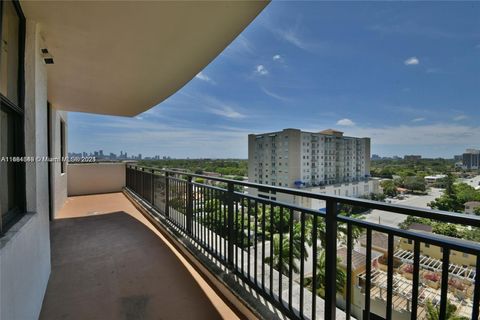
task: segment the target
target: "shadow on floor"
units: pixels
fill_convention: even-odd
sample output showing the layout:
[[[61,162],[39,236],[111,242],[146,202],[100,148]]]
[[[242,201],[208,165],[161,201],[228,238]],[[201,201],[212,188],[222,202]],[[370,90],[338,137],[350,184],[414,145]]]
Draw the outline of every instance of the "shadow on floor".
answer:
[[[221,319],[220,315],[193,278],[166,244],[155,234],[143,224],[124,211],[106,214],[75,218],[56,220],[51,223],[52,269],[41,313],[40,319],[103,319],[124,319],[128,320],[153,319]]]

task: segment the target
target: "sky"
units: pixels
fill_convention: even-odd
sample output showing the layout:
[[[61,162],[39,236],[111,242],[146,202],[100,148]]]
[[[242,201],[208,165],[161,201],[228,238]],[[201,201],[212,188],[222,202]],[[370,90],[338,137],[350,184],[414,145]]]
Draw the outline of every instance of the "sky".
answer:
[[[347,136],[371,137],[372,153],[384,156],[420,154],[426,157],[452,157],[471,147],[480,148],[480,2],[278,2],[274,1],[215,59],[193,79],[175,94],[155,107],[133,118],[106,116],[69,112],[69,152],[102,150],[119,154],[121,150],[134,154],[168,156],[178,158],[248,158],[247,135],[290,128],[317,131],[331,128],[343,131]]]

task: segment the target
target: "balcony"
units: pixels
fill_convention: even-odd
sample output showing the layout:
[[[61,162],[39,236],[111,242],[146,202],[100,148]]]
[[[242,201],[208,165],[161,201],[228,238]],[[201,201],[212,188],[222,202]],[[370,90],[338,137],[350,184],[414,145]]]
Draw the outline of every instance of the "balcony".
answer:
[[[232,307],[228,306],[185,258],[173,246],[133,205],[122,193],[105,194],[70,197],[55,221],[51,225],[52,270],[40,317],[42,319],[151,319],[159,317],[167,319],[235,319],[239,317]]]
[[[341,206],[350,205],[410,216],[425,217],[450,223],[480,227],[479,217],[388,204],[379,202],[311,193],[300,190],[269,186],[155,169],[129,166],[127,170],[127,192],[153,216],[186,240],[187,245],[195,246],[208,253],[211,259],[220,264],[230,273],[250,287],[287,317],[295,319],[425,319],[434,312],[443,320],[454,308],[456,316],[477,319],[480,296],[479,263],[480,246],[476,243],[410,230],[404,230],[368,222],[339,213]],[[326,209],[324,213],[284,201],[282,195],[324,201]],[[275,200],[255,196],[255,189],[268,190],[276,193]],[[458,265],[458,256],[471,256],[470,265]],[[434,263],[431,254],[424,248],[437,248],[440,256]],[[344,274],[344,280],[338,281],[338,274]],[[202,183],[195,182],[195,178],[203,178]],[[248,193],[243,193],[243,187],[248,187]],[[378,241],[378,234],[383,236],[382,241]],[[362,234],[363,243],[357,240]]]
[[[478,319],[480,284],[478,273],[480,248],[478,244],[411,230],[403,230],[363,221],[339,213],[341,205],[352,205],[479,227],[480,221],[478,217],[405,207],[371,201],[309,193],[301,190],[267,186],[212,177],[121,164],[122,170],[101,168],[102,180],[127,182],[122,192],[76,196],[70,197],[51,227],[52,251],[52,271],[41,313],[41,319],[72,318],[141,318],[210,319],[219,318],[364,319],[425,319],[433,309],[443,320],[453,304],[456,316]],[[99,169],[91,169],[99,164],[69,168],[69,183],[75,184],[74,192],[85,193],[93,188],[95,192],[107,192],[113,185],[91,182]],[[316,211],[287,202],[285,196],[303,197],[325,202],[326,211]],[[255,196],[255,188],[275,194],[275,200]]]

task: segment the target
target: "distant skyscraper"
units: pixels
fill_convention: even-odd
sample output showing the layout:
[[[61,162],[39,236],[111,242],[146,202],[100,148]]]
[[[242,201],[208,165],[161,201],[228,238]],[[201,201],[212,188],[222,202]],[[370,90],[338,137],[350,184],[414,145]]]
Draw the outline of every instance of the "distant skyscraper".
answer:
[[[463,160],[462,158],[463,166],[464,168],[469,170],[474,169],[480,169],[480,150],[476,149],[467,149],[465,153],[463,153]]]
[[[421,160],[422,156],[420,155],[405,155],[404,158],[404,160],[409,161],[417,161]]]

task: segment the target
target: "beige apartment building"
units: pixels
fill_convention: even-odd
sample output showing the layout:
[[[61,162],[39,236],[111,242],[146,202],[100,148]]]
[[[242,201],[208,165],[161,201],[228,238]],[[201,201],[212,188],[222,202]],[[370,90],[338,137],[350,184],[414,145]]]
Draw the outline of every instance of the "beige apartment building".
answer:
[[[329,185],[337,183],[357,182],[367,179],[370,174],[370,138],[359,138],[344,136],[342,132],[329,129],[315,133],[302,131],[298,129],[286,129],[276,132],[249,135],[248,154],[249,181],[256,183],[287,187],[311,187]]]

